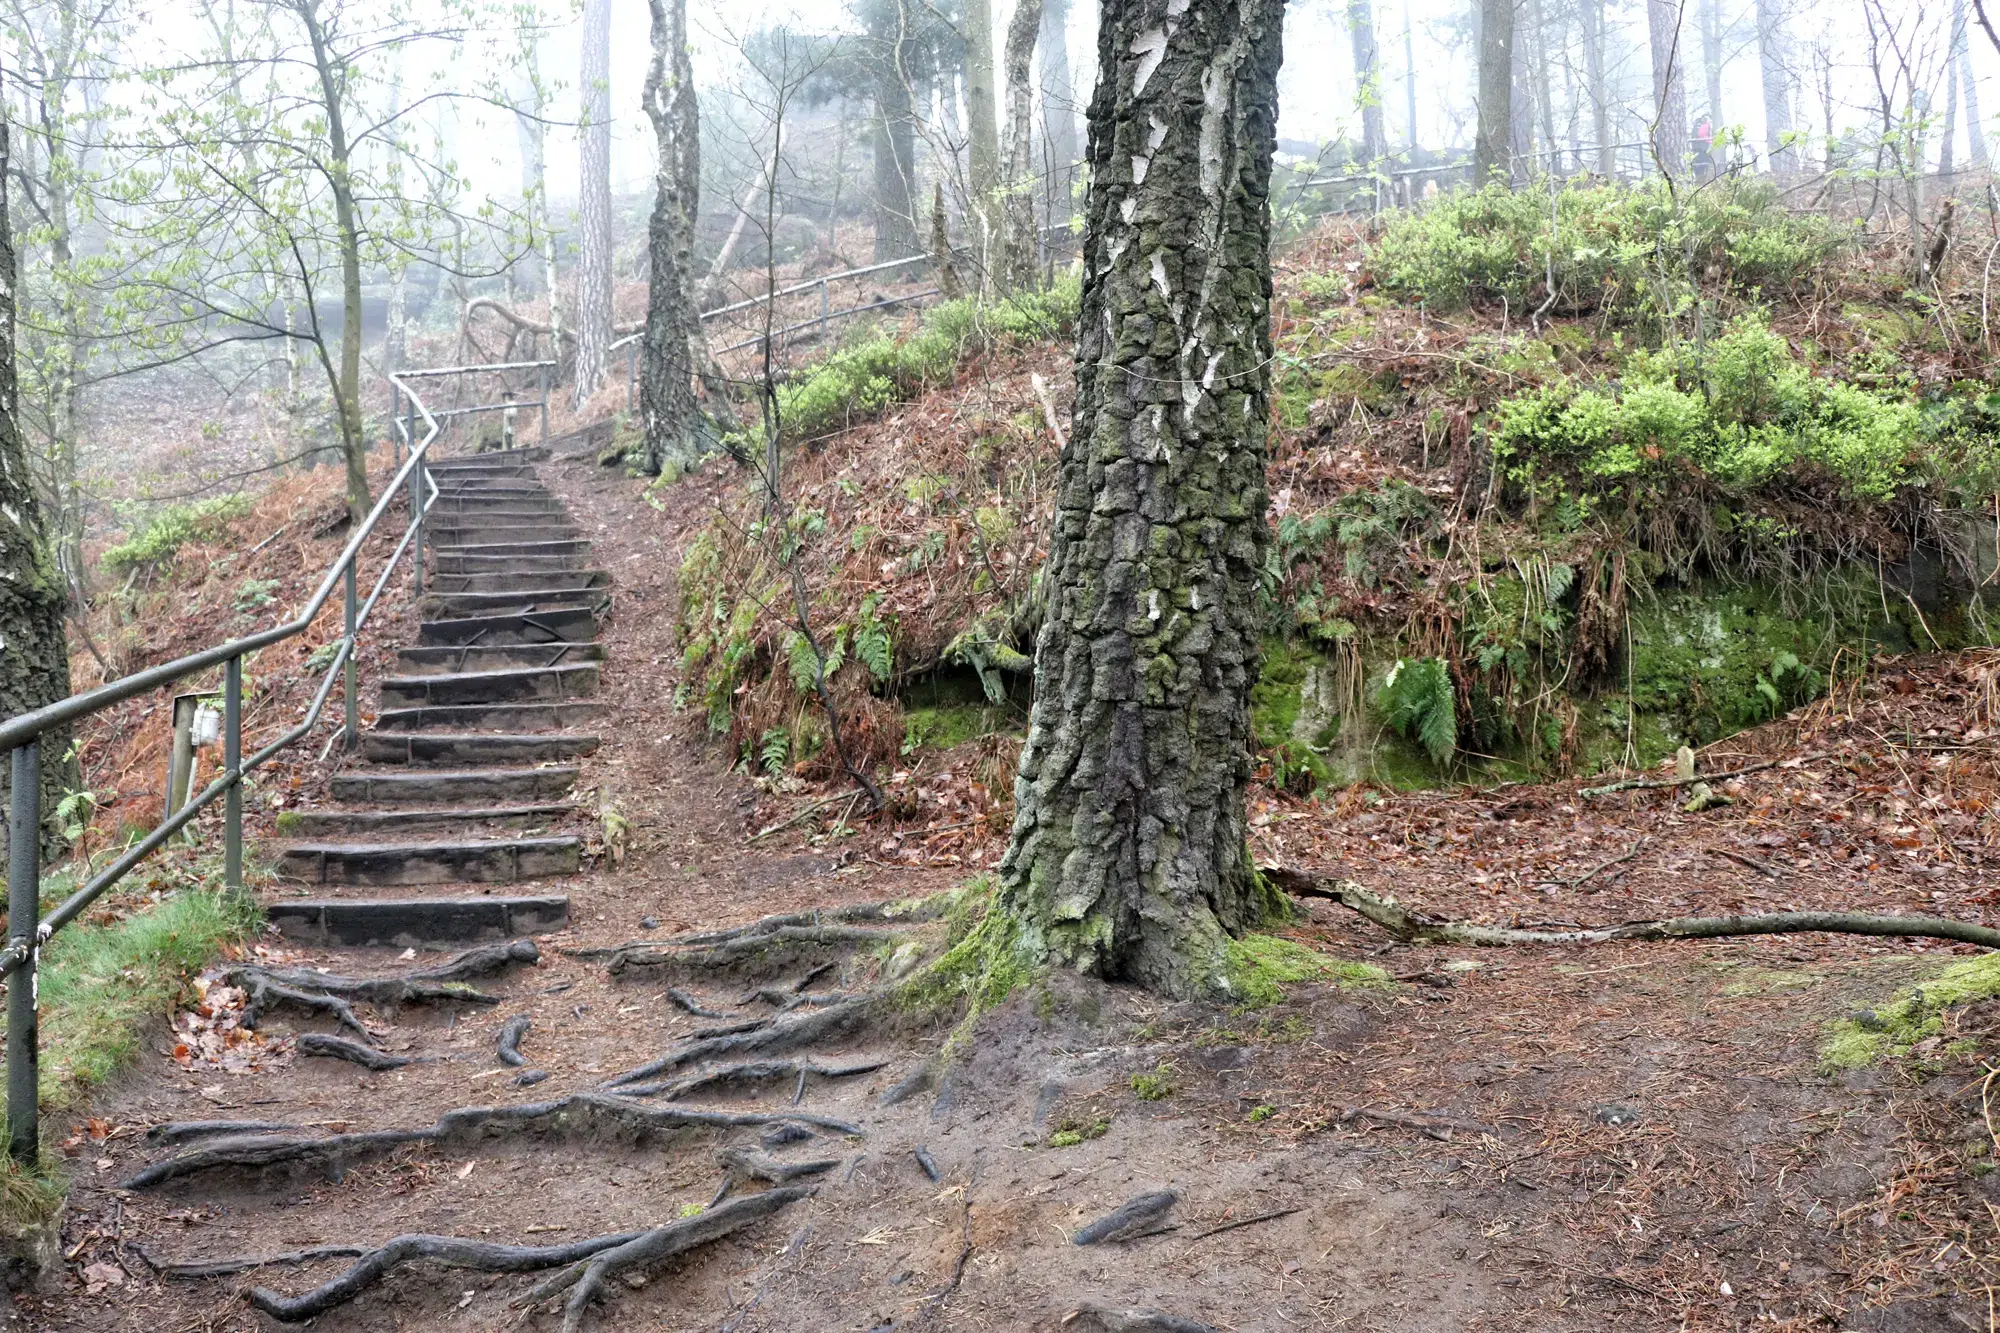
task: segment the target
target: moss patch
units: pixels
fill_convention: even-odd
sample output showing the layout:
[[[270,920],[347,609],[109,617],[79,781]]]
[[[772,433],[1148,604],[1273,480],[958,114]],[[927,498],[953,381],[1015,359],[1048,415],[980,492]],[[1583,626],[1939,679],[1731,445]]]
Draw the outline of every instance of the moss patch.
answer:
[[[1831,1070],[1858,1068],[1883,1058],[1906,1055],[1914,1046],[1942,1030],[1945,1014],[1951,1008],[2000,995],[2000,953],[1989,953],[1947,965],[1894,1001],[1838,1022],[1821,1050],[1821,1062]]]
[[[1285,999],[1284,985],[1316,981],[1354,988],[1378,988],[1390,985],[1387,973],[1373,965],[1337,959],[1316,952],[1294,940],[1271,935],[1247,934],[1230,941],[1226,947],[1225,982],[1230,994],[1245,1007],[1265,1007]]]

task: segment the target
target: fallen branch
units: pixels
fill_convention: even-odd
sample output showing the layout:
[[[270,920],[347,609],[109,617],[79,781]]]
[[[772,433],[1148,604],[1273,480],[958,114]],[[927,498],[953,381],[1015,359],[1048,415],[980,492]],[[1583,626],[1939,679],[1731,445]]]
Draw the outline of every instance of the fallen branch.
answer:
[[[1751,870],[1769,879],[1776,880],[1781,877],[1777,869],[1743,854],[1715,847],[1704,849],[1710,854],[1733,862]]]
[[[1553,931],[1493,927],[1439,919],[1401,906],[1391,897],[1376,894],[1353,882],[1284,867],[1265,867],[1263,873],[1276,886],[1293,895],[1331,900],[1351,909],[1405,943],[1490,947],[1695,939],[1818,932],[1894,938],[1937,938],[2000,950],[2000,930],[1944,918],[1823,912],[1792,912],[1744,916],[1686,917],[1629,922],[1617,926]]]
[[[833,1066],[787,1060],[771,1060],[740,1063],[674,1080],[620,1086],[619,1095],[630,1097],[659,1097],[668,1101],[678,1100],[709,1089],[734,1083],[788,1079],[809,1074],[824,1078],[842,1078],[872,1072],[883,1067],[886,1060],[875,1060],[853,1065]]]
[[[420,1261],[490,1273],[531,1272],[570,1264],[632,1241],[644,1232],[626,1232],[548,1247],[509,1246],[442,1235],[412,1234],[395,1237],[376,1249],[368,1251],[343,1274],[299,1296],[293,1298],[259,1287],[246,1292],[246,1300],[256,1309],[281,1322],[296,1323],[311,1319],[349,1301],[384,1278],[398,1265]]]
[[[646,1232],[573,1263],[562,1272],[546,1280],[512,1304],[519,1308],[535,1305],[572,1288],[564,1313],[563,1333],[574,1333],[581,1328],[583,1313],[589,1302],[602,1294],[605,1280],[627,1270],[650,1265],[726,1236],[743,1227],[771,1215],[810,1194],[805,1187],[785,1187],[737,1199]]]
[[[326,1034],[306,1033],[297,1037],[296,1050],[302,1055],[342,1059],[376,1072],[399,1069],[415,1062],[413,1058],[387,1054],[362,1044]]]
[[[1763,771],[1785,765],[1800,767],[1827,757],[1831,752],[1822,751],[1797,758],[1773,759],[1726,771],[1665,779],[1629,779],[1601,786],[1579,789],[1579,797],[1592,798],[1625,791],[1667,789],[1690,785],[1700,782],[1712,783]]]
[[[804,1113],[735,1113],[643,1104],[600,1093],[579,1093],[554,1101],[503,1106],[474,1106],[448,1111],[430,1127],[367,1131],[308,1138],[292,1135],[256,1135],[226,1139],[153,1164],[124,1182],[123,1188],[143,1189],[209,1170],[227,1168],[261,1169],[276,1166],[318,1166],[337,1176],[351,1161],[403,1146],[469,1138],[476,1134],[517,1132],[544,1126],[573,1133],[595,1125],[612,1124],[644,1132],[668,1132],[686,1129],[758,1127],[793,1122],[841,1135],[861,1135],[860,1127],[836,1119]]]
[[[1499,1137],[1500,1132],[1496,1127],[1429,1113],[1413,1113],[1358,1106],[1339,1107],[1339,1118],[1343,1123],[1363,1118],[1378,1123],[1415,1129],[1437,1140],[1449,1142],[1453,1132]]]
[[[1301,1209],[1297,1207],[1289,1207],[1218,1225],[1200,1232],[1190,1238],[1190,1241],[1198,1241],[1227,1232],[1275,1220],[1298,1213]]]
[[[527,1065],[527,1060],[518,1047],[520,1042],[530,1028],[533,1020],[527,1015],[519,1015],[505,1022],[499,1034],[497,1044],[497,1057],[503,1065],[517,1068]]]
[[[1623,855],[1603,861],[1567,883],[1565,887],[1576,889],[1603,872],[1613,867],[1630,861],[1637,857],[1648,840],[1641,838],[1634,842],[1631,848]]]

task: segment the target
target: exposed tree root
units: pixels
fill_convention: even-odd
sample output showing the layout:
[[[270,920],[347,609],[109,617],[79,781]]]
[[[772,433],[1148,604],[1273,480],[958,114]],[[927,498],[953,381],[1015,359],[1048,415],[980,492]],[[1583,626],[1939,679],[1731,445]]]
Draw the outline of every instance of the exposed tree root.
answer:
[[[400,1235],[373,1250],[364,1251],[360,1260],[339,1276],[295,1298],[258,1287],[245,1294],[250,1305],[280,1322],[294,1323],[312,1319],[354,1298],[402,1264],[425,1260],[449,1267],[496,1273],[537,1271],[569,1264],[628,1243],[647,1233],[627,1232],[549,1247],[508,1246],[450,1236],[419,1234]]]
[[[535,963],[540,957],[534,941],[524,938],[498,944],[479,946],[462,952],[438,966],[380,978],[356,978],[304,969],[275,969],[249,964],[228,969],[224,979],[246,991],[248,997],[241,1023],[253,1029],[265,1013],[282,1002],[331,1013],[365,1040],[369,1037],[347,1002],[359,999],[388,1010],[400,1004],[447,1000],[495,1005],[499,1001],[463,984],[466,978],[491,974],[517,962]]]
[[[296,1048],[298,1054],[342,1059],[376,1072],[398,1069],[416,1062],[415,1058],[391,1055],[362,1044],[326,1034],[306,1033],[297,1037]]]
[[[258,1121],[190,1121],[162,1123],[149,1129],[146,1136],[152,1142],[175,1143],[198,1138],[249,1134],[304,1133],[302,1127],[284,1122]]]
[[[1402,1112],[1357,1106],[1342,1106],[1338,1118],[1343,1122],[1361,1120],[1414,1129],[1432,1138],[1449,1142],[1454,1132],[1499,1137],[1501,1132],[1495,1127],[1445,1116],[1422,1113]]]
[[[758,1151],[746,1148],[731,1148],[723,1151],[719,1156],[733,1178],[758,1180],[780,1185],[826,1172],[839,1164],[839,1159],[823,1159],[795,1162],[785,1162]]]
[[[770,1004],[780,1013],[785,1013],[801,1007],[837,1004],[852,998],[849,994],[841,992],[812,993],[771,986],[759,988],[746,997],[746,1003],[753,1000]]]
[[[668,999],[681,1009],[693,1016],[712,1019],[721,1019],[729,1017],[724,1013],[707,1008],[685,992],[677,988],[670,988],[665,993]]]
[[[667,1071],[725,1055],[780,1051],[803,1045],[831,1034],[864,1015],[880,996],[878,992],[787,1020],[774,1021],[746,1033],[695,1040],[668,1054],[609,1079],[604,1086],[616,1088],[650,1079]]]
[[[519,1048],[520,1041],[530,1029],[532,1021],[529,1015],[520,1015],[508,1020],[503,1026],[499,1034],[497,1044],[497,1057],[502,1064],[517,1068],[527,1065],[527,1060]]]
[[[1080,1307],[1062,1318],[1062,1327],[1075,1329],[1082,1333],[1223,1333],[1217,1326],[1151,1309],[1132,1309],[1118,1310],[1093,1304]]]
[[[687,934],[663,942],[656,940],[632,941],[625,944],[568,951],[572,957],[589,960],[609,960],[633,951],[693,948],[770,937],[785,929],[803,927],[817,930],[831,926],[866,924],[906,926],[936,920],[947,908],[941,897],[915,901],[901,900],[828,909],[769,915],[744,926]]]
[[[230,1138],[165,1160],[143,1169],[124,1183],[126,1189],[150,1188],[178,1178],[216,1169],[261,1169],[276,1166],[320,1167],[337,1176],[350,1162],[402,1146],[523,1131],[543,1127],[574,1132],[595,1125],[616,1125],[643,1132],[766,1126],[791,1122],[843,1135],[860,1135],[861,1128],[845,1121],[806,1113],[733,1113],[644,1104],[599,1093],[580,1093],[554,1101],[506,1106],[475,1106],[449,1111],[428,1128],[370,1131],[305,1138],[292,1134]]]
[[[698,1092],[734,1083],[777,1080],[809,1075],[825,1078],[849,1077],[879,1070],[887,1061],[877,1060],[852,1065],[832,1066],[787,1060],[745,1062],[678,1079],[649,1083],[623,1085],[619,1089],[619,1095],[630,1097],[658,1096],[667,1101],[679,1100]]]
[[[678,941],[630,944],[608,952],[606,959],[609,971],[615,976],[631,968],[672,966],[698,970],[724,969],[775,947],[789,946],[872,945],[899,939],[899,932],[858,926],[838,925],[785,925],[766,932],[709,943]]]
[[[1174,1191],[1168,1190],[1136,1196],[1110,1213],[1079,1229],[1071,1238],[1075,1246],[1088,1246],[1103,1242],[1135,1238],[1137,1234],[1151,1229],[1177,1204],[1178,1196]]]
[[[722,1237],[773,1214],[812,1193],[804,1187],[785,1187],[719,1204],[696,1215],[667,1224],[575,1262],[559,1274],[549,1278],[514,1303],[518,1308],[537,1304],[570,1289],[564,1312],[563,1333],[574,1333],[582,1327],[583,1313],[591,1300],[602,1295],[605,1281],[624,1271],[653,1264]]]
[[[1265,868],[1263,874],[1278,887],[1295,895],[1327,899],[1348,907],[1406,943],[1488,947],[1692,939],[1818,932],[1884,937],[1938,938],[2000,949],[2000,930],[1942,918],[1822,912],[1795,912],[1743,916],[1687,917],[1631,922],[1612,927],[1550,931],[1492,927],[1438,919],[1404,907],[1353,882],[1287,868]]]
[[[167,1261],[158,1259],[136,1244],[132,1247],[152,1270],[164,1277],[190,1280],[229,1276],[264,1267],[301,1265],[333,1258],[351,1258],[368,1254],[368,1247],[355,1245],[329,1245],[259,1258],[244,1257],[203,1261]]]

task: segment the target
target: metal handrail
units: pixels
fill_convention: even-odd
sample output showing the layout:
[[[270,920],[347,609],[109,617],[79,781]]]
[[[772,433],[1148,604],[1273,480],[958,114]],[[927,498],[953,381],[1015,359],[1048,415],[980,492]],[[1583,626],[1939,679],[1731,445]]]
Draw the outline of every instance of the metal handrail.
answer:
[[[242,786],[244,777],[315,729],[338,680],[345,683],[342,737],[351,749],[358,741],[356,654],[359,635],[406,552],[411,551],[415,589],[423,592],[423,519],[439,493],[426,458],[443,425],[407,382],[414,379],[525,368],[548,369],[553,363],[531,362],[407,371],[389,375],[398,409],[391,418],[409,453],[298,615],[284,623],[121,678],[0,723],[0,750],[9,751],[11,789],[7,944],[0,951],[0,978],[15,976],[8,986],[6,1047],[8,1152],[17,1162],[32,1162],[39,1154],[38,965],[41,946],[214,802],[224,801],[224,881],[230,890],[242,889]],[[223,772],[44,917],[39,914],[41,815],[39,739],[51,730],[217,665],[225,666]],[[344,632],[304,719],[245,759],[242,755],[242,663],[247,654],[306,632],[339,586],[345,586]],[[408,484],[411,519],[365,600],[358,597],[358,556],[402,486]],[[414,438],[419,414],[427,427],[421,440]],[[405,395],[411,407],[406,419],[399,410]]]

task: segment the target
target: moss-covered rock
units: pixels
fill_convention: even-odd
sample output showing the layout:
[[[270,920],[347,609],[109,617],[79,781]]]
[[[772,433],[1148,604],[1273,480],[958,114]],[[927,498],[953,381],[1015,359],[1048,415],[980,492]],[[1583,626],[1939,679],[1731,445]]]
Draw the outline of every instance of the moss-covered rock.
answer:
[[[1884,1058],[1906,1055],[1921,1042],[1941,1032],[1947,1012],[1955,1007],[2000,996],[2000,953],[1989,953],[1943,966],[1926,979],[1888,1003],[1863,1011],[1837,1023],[1821,1049],[1821,1062],[1831,1070],[1858,1068]]]

